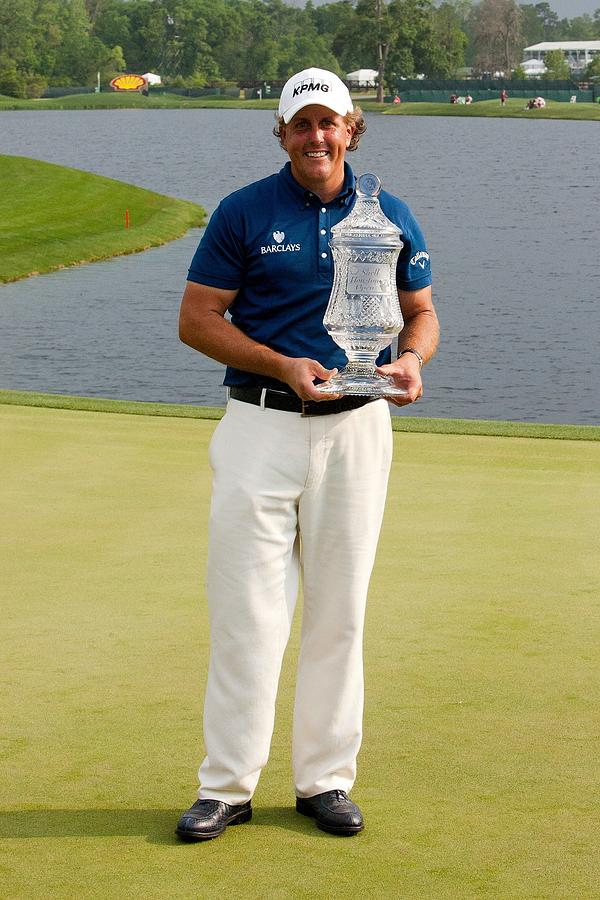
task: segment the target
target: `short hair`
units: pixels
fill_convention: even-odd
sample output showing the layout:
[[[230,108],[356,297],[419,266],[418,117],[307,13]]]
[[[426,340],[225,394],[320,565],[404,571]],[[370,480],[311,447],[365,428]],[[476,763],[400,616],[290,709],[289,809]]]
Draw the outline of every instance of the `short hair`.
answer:
[[[355,106],[352,112],[347,114],[343,117],[346,124],[353,127],[353,133],[348,147],[348,151],[353,151],[357,149],[361,137],[366,130],[366,124],[361,110],[359,106]],[[281,130],[286,124],[282,116],[276,116],[277,121],[273,129],[273,133],[282,147]]]

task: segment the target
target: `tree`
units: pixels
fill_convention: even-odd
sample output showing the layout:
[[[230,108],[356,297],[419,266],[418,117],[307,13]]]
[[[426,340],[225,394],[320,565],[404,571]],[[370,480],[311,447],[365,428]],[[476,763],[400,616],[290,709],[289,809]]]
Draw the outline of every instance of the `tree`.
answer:
[[[553,50],[545,53],[544,62],[547,70],[544,74],[544,78],[554,80],[570,80],[570,69],[562,51],[560,50]]]
[[[596,77],[600,77],[600,55],[597,55],[588,65],[585,71],[585,77],[588,78]]]
[[[53,77],[58,83],[67,84],[75,83],[82,85],[90,82],[97,71],[97,58],[99,47],[91,43],[90,36],[91,25],[84,0],[66,0],[62,7],[62,39],[57,49]]]
[[[285,9],[280,1],[264,3],[259,0],[248,0],[240,5],[243,39],[238,51],[238,60],[236,66],[236,80],[248,84],[277,79],[278,73],[279,44],[284,26]]]
[[[571,40],[581,41],[594,40],[597,36],[597,24],[590,15],[584,14],[570,20],[568,27],[568,35]]]
[[[510,73],[520,54],[523,47],[521,29],[522,14],[515,0],[483,0],[474,11],[474,36],[476,44],[476,61],[480,70],[492,73],[499,70]]]
[[[357,6],[353,11],[351,16],[345,17],[342,25],[336,33],[332,41],[332,49],[344,72],[360,68],[369,68],[373,69],[377,67],[377,47],[379,30],[377,22],[375,0],[358,0]]]
[[[124,4],[118,0],[112,0],[112,2],[104,4],[93,24],[93,34],[108,47],[120,46],[126,51],[131,39],[131,19]]]
[[[328,37],[330,45],[336,35],[346,28],[355,17],[355,10],[351,0],[338,0],[338,2],[328,3],[321,6],[315,7],[311,0],[307,0],[305,10],[308,16],[314,24],[318,33]]]
[[[51,78],[54,74],[61,51],[63,40],[62,10],[60,0],[37,0],[36,8],[31,27],[35,46],[36,63],[35,70],[46,78]]]
[[[473,66],[475,55],[475,45],[473,28],[475,15],[473,3],[473,0],[444,0],[443,6],[448,5],[453,8],[456,19],[457,26],[465,36],[466,40],[464,51],[464,65]]]
[[[376,100],[380,103],[384,103],[384,88],[386,64],[389,47],[389,35],[386,34],[386,26],[387,18],[385,4],[382,0],[376,0],[375,9],[376,17],[377,39],[377,69],[378,73],[377,78],[377,93]]]
[[[421,72],[434,76],[445,77],[464,62],[464,50],[466,39],[460,28],[460,19],[456,11],[458,4],[447,1],[439,11],[435,9],[431,0],[392,0],[387,5],[381,0],[358,0],[352,16],[345,17],[342,25],[333,38],[332,48],[344,71],[359,68],[376,68],[378,72],[378,99],[383,100],[384,85],[395,91],[398,77],[411,77]]]
[[[207,25],[206,42],[211,49],[211,54],[220,77],[229,80],[240,81],[239,71],[241,67],[240,54],[246,38],[244,32],[245,25],[240,10],[240,3],[232,4],[224,0],[209,0],[202,3],[202,15]]]
[[[538,43],[545,41],[553,41],[556,37],[560,22],[559,17],[548,2],[537,2],[539,3],[522,5],[521,9],[523,16],[523,32],[528,44]]]
[[[521,12],[521,30],[526,47],[542,42],[544,38],[543,24],[538,14],[537,6],[532,4],[525,4],[520,6]]]
[[[313,65],[340,73],[339,64],[331,50],[329,42],[326,37],[317,33],[311,22],[297,27],[285,34],[278,43],[277,64],[277,77],[281,80],[285,80],[299,70]]]
[[[433,30],[434,42],[437,52],[428,73],[431,77],[450,78],[457,69],[465,65],[465,50],[467,43],[467,37],[462,29],[459,14],[453,4],[448,2],[444,2],[433,12]]]
[[[389,6],[389,16],[393,26],[393,38],[388,55],[388,81],[395,80],[399,77],[412,77],[420,73],[430,74],[435,67],[434,61],[436,50],[433,28],[433,5],[430,0],[392,0]]]
[[[86,8],[90,22],[93,24],[102,13],[106,6],[111,3],[111,0],[85,0]]]
[[[13,72],[30,69],[35,65],[35,42],[31,27],[35,9],[34,0],[4,0],[0,6],[0,72]]]

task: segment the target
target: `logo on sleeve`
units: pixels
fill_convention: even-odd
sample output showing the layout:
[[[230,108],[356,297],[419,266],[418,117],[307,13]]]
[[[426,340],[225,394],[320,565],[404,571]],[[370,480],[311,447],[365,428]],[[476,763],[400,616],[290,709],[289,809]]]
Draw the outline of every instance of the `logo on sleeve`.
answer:
[[[410,265],[419,265],[423,270],[430,259],[430,255],[425,251],[418,251],[410,260]]]
[[[301,245],[298,243],[284,243],[285,237],[285,232],[276,229],[271,235],[276,243],[267,244],[260,247],[260,253],[262,254],[278,252],[297,252],[301,250]]]

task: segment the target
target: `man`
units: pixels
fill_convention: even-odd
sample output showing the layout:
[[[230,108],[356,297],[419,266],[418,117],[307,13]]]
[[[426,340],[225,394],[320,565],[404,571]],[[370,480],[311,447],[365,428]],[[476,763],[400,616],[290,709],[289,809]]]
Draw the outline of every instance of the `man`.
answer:
[[[346,357],[328,335],[322,322],[332,283],[331,228],[349,214],[355,199],[355,179],[344,155],[356,146],[365,125],[344,84],[331,72],[311,67],[288,79],[281,96],[276,134],[290,159],[282,170],[225,198],[213,215],[191,265],[181,308],[180,337],[186,344],[227,365],[228,406],[211,442],[210,459],[214,474],[209,533],[207,588],[211,628],[211,654],[204,711],[205,758],[200,767],[199,800],[181,817],[176,831],[183,840],[205,840],[221,835],[227,826],[248,821],[252,817],[251,799],[269,751],[279,673],[293,613],[300,571],[303,579],[304,608],[294,714],[293,759],[297,812],[314,818],[318,827],[337,835],[354,835],[364,828],[362,813],[347,795],[354,782],[361,736],[363,695],[362,636],[366,595],[382,518],[392,447],[389,411],[385,400],[323,396],[314,384],[331,379]],[[405,325],[400,337],[401,356],[392,364],[384,353],[379,370],[407,390],[404,404],[422,396],[421,365],[434,353],[439,329],[431,299],[429,257],[420,230],[406,205],[385,192],[379,197],[383,210],[404,232],[397,278]]]

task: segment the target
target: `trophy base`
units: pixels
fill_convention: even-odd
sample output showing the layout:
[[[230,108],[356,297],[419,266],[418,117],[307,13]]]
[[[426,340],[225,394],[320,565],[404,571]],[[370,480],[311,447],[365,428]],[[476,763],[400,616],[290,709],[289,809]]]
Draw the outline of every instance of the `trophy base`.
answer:
[[[367,374],[347,373],[343,371],[326,382],[315,387],[321,394],[334,394],[363,396],[383,398],[388,397],[401,397],[406,396],[408,392],[404,389],[397,386],[392,379],[375,374]]]

